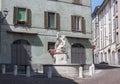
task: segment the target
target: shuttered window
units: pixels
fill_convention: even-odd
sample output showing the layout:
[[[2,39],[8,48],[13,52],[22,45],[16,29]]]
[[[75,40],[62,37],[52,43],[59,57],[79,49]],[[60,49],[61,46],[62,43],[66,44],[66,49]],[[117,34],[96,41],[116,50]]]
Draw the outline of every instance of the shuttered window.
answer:
[[[75,31],[85,32],[85,22],[84,17],[78,16],[71,16],[71,24],[72,28],[71,26],[72,29],[70,30]]]
[[[24,25],[22,24],[26,25],[31,26],[31,13],[30,9],[24,8],[22,8],[14,7],[14,20],[13,18],[14,23],[13,21],[14,25],[21,24],[19,25]]]
[[[45,23],[44,21],[45,25],[45,28],[52,29],[59,29],[60,27],[60,17],[58,13],[50,12],[45,12],[44,15],[44,19]]]

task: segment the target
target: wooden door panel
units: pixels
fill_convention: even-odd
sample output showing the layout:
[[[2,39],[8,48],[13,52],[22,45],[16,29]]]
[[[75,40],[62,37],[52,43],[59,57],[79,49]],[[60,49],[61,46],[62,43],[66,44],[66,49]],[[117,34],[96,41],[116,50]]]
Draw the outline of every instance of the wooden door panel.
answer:
[[[31,46],[27,44],[29,43],[27,41],[25,44],[25,41],[19,41],[21,42],[16,42],[16,44],[12,44],[11,49],[12,60],[12,64],[23,65],[30,65],[31,61]],[[17,45],[17,43],[18,43],[18,44]]]
[[[85,50],[82,46],[77,44],[78,45],[72,46],[71,53],[71,63],[76,64],[84,64],[85,62]]]

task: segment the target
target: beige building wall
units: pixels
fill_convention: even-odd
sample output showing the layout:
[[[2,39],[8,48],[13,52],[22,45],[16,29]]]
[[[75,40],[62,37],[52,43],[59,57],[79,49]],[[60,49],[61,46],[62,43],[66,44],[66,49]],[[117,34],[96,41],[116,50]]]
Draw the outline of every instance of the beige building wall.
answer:
[[[98,38],[98,36],[94,36],[94,40],[93,41],[96,46],[97,46],[95,50],[94,51],[94,58],[96,59],[94,59],[96,63],[106,62],[111,65],[114,65],[119,64],[120,56],[120,41],[119,37],[120,39],[120,33],[119,35],[120,29],[119,30],[120,22],[120,17],[119,19],[120,11],[118,9],[120,5],[120,1],[118,0],[104,0],[104,1],[97,11],[95,10],[93,14],[93,15],[95,18],[93,18],[94,25],[95,24],[94,20],[98,17],[99,18],[98,21],[98,28],[97,32],[99,29],[99,34],[100,34]],[[100,38],[99,40],[99,44],[96,43],[96,39],[97,39]],[[93,31],[94,33],[92,34],[95,34],[96,31],[95,30]],[[95,29],[97,28],[93,28]],[[119,49],[119,53],[118,51]]]

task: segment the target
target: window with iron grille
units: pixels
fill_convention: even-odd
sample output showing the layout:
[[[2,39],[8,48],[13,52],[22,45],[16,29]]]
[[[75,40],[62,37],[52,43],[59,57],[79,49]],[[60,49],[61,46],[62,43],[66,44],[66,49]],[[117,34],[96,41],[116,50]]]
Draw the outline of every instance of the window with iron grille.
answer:
[[[17,24],[22,25],[26,25],[31,26],[31,13],[30,9],[17,7],[14,7],[14,16],[12,17],[14,17],[13,21],[14,25],[19,25]]]

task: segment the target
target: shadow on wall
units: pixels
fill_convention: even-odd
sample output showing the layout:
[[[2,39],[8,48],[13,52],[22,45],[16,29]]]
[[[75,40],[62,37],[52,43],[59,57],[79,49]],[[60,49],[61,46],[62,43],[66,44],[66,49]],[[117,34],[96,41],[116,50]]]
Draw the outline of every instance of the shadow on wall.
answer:
[[[5,34],[3,35],[7,35],[5,37],[7,38],[3,38],[7,40],[8,37],[9,39],[8,40],[12,41],[12,39],[14,43],[15,40],[22,39],[29,41],[31,45],[38,46],[43,46],[43,44],[39,36],[38,35],[38,31],[35,31],[34,28],[31,27],[32,23],[31,24],[32,18],[28,21],[30,22],[25,22],[21,21],[24,23],[20,23],[18,20],[18,22],[15,20],[13,20],[13,24],[9,24],[6,19],[2,20],[0,20],[1,21],[3,22],[0,22],[1,24],[1,32]],[[2,18],[3,16],[2,12],[1,14],[0,12],[1,16]],[[31,13],[30,12],[31,15],[30,16],[33,14]]]
[[[10,64],[5,64],[7,62],[3,62],[5,63],[0,65],[0,73],[2,73],[2,67],[3,69],[2,65],[6,65],[5,67],[6,71],[6,75],[7,73],[11,74],[9,73],[13,74],[14,68],[15,70],[14,66],[17,65],[18,73],[17,72],[18,77],[22,80],[21,83],[24,84],[28,83],[29,84],[35,84],[33,83],[40,84],[76,84],[78,83],[74,82],[75,81],[68,78],[62,77],[55,77],[48,79],[46,75],[42,73],[39,72],[40,68],[41,70],[41,65],[39,64],[35,65],[31,64],[31,47],[32,45],[37,46],[43,46],[43,45],[40,39],[37,34],[38,33],[34,33],[22,32],[20,31],[21,27],[23,31],[24,28],[30,28],[25,25],[21,25],[13,26],[16,28],[11,29],[13,25],[9,25],[7,21],[6,20],[0,25],[1,27],[1,32],[2,32],[1,34],[0,32],[1,36],[7,35],[1,40],[7,41],[6,43],[8,43],[9,40],[12,41],[11,49],[12,61],[11,59],[12,63]],[[12,81],[9,81],[9,83],[8,84],[11,82],[14,82],[14,84],[18,84],[19,80],[18,78],[17,80],[17,76],[15,76],[11,75],[10,80]],[[29,69],[28,71],[28,67],[29,65],[31,77],[20,76],[21,74],[24,75],[27,73],[28,73]],[[1,82],[0,80],[0,84],[5,83],[7,84],[6,82],[7,81],[2,81],[2,83]],[[6,79],[9,76],[5,75],[6,77],[4,78],[7,80],[9,80],[9,79]],[[12,78],[14,80],[11,80]],[[0,41],[2,42],[4,41]],[[8,51],[7,49],[6,51]],[[3,53],[5,53],[4,51]],[[13,30],[14,29],[16,30]]]

